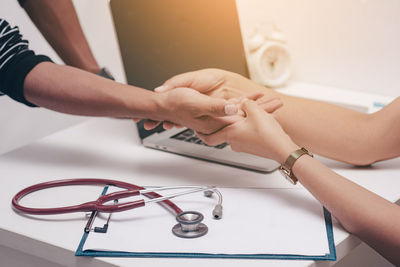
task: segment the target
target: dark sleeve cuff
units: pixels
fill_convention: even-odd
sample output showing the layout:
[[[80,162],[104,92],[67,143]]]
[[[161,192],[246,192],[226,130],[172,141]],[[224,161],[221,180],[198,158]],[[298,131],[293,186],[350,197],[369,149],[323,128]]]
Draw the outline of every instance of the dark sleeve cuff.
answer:
[[[50,58],[46,56],[42,55],[36,55],[31,51],[27,51],[30,54],[19,57],[17,57],[16,62],[12,62],[9,69],[7,71],[5,77],[7,77],[4,84],[2,86],[2,91],[7,95],[13,99],[28,106],[33,107],[37,107],[25,99],[24,92],[24,83],[25,79],[28,74],[34,67],[43,62],[52,62]]]
[[[21,7],[23,7],[26,0],[18,0],[19,3]]]

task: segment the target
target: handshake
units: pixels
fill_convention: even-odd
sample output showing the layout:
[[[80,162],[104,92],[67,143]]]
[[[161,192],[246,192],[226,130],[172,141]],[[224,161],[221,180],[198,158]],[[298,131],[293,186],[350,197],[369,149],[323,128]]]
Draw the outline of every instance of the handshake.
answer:
[[[191,72],[178,75],[168,80],[161,86],[155,89],[156,109],[152,118],[145,120],[144,125],[145,129],[150,130],[162,124],[164,129],[185,126],[194,130],[203,141],[209,145],[217,145],[225,142],[229,143],[234,151],[246,152],[283,162],[288,153],[279,151],[286,147],[289,151],[293,151],[296,147],[271,114],[280,108],[283,104],[281,100],[270,93],[263,87],[237,74],[217,69],[205,69],[199,71]],[[274,140],[268,143],[268,147],[265,146],[265,140]]]

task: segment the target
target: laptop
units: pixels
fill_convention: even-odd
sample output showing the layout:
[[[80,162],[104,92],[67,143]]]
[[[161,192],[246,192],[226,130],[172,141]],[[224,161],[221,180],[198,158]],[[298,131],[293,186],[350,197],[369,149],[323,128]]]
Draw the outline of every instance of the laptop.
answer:
[[[235,0],[111,0],[110,5],[128,84],[152,90],[161,85],[168,79],[177,74],[207,68],[218,68],[235,72],[248,77],[248,71]],[[143,123],[138,123],[139,135],[144,146],[200,159],[263,172],[270,172],[278,168],[278,162],[244,153],[234,152],[227,143],[212,147],[208,146],[201,141],[191,129],[172,129],[166,131],[159,127],[151,131],[146,131],[143,127]]]

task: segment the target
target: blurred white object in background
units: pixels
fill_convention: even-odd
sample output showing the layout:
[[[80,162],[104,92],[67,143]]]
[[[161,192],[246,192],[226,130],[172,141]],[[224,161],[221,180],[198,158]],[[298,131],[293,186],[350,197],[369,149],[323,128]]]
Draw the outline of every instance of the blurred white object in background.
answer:
[[[400,1],[396,0],[375,1],[369,0],[336,0],[332,1],[310,0],[297,1],[289,0],[237,0],[238,10],[243,36],[250,36],[256,25],[266,21],[273,21],[285,35],[288,41],[292,61],[291,80],[334,87],[343,88],[389,96],[399,96],[400,80],[399,70],[400,66],[400,36],[399,32],[400,18]]]
[[[248,66],[251,79],[257,83],[271,87],[279,87],[284,85],[290,77],[291,71],[291,61],[285,38],[282,32],[278,30],[276,26],[272,23],[273,29],[266,33],[265,32],[266,28],[264,23],[263,27],[257,26],[251,35],[245,40],[247,49],[246,50],[248,62]]]

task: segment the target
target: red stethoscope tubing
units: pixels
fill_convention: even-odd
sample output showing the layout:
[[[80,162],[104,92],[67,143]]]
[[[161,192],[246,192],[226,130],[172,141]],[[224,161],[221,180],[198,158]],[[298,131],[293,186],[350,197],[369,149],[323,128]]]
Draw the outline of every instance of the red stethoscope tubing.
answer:
[[[12,204],[15,209],[26,214],[41,215],[48,215],[68,213],[79,212],[88,212],[92,211],[107,212],[107,213],[124,211],[144,206],[145,204],[144,199],[140,200],[110,205],[103,205],[108,201],[139,195],[141,190],[145,189],[145,188],[132,184],[120,181],[105,179],[94,179],[85,178],[81,179],[69,179],[52,181],[40,183],[26,188],[17,193],[12,200]],[[22,198],[31,193],[45,189],[63,186],[70,186],[73,185],[110,185],[119,187],[127,190],[112,193],[101,196],[96,200],[80,204],[80,205],[69,206],[54,208],[34,208],[22,206],[19,202]],[[164,200],[159,204],[163,204],[174,211],[177,215],[183,211],[175,204],[169,200]],[[149,198],[155,198],[162,197],[159,193],[152,192],[142,194]]]

